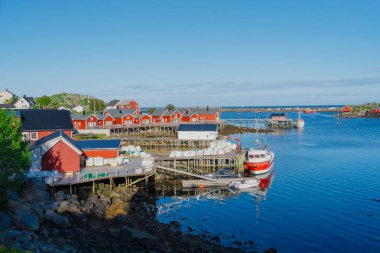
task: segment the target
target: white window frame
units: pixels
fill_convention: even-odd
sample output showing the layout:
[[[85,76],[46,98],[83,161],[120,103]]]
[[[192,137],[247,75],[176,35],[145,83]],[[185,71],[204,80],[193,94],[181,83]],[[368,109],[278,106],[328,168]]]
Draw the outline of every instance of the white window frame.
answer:
[[[38,132],[31,132],[30,135],[30,140],[37,140],[38,138]],[[35,133],[35,138],[33,138],[33,136]]]

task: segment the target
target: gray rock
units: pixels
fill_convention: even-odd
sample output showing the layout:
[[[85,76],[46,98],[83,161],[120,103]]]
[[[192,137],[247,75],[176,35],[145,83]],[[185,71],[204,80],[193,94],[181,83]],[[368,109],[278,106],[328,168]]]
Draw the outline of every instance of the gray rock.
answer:
[[[45,183],[42,179],[38,178],[30,178],[26,183],[26,188],[30,190],[37,190],[46,191],[47,189],[47,187]]]
[[[9,214],[5,213],[0,213],[0,231],[5,231],[9,229],[11,222],[11,218]]]
[[[70,224],[70,223],[67,217],[60,215],[51,210],[48,210],[44,216],[45,220],[52,222],[55,226],[62,228],[65,228],[69,226]]]
[[[45,202],[49,201],[49,196],[48,192],[41,190],[33,190],[35,191],[31,191],[27,193],[26,192],[26,197],[29,202],[33,204],[41,203],[45,203]]]
[[[57,201],[62,201],[66,199],[67,197],[66,193],[65,193],[62,191],[58,191],[58,192],[54,194],[54,199]]]
[[[42,217],[43,219],[44,214],[45,206],[42,204],[34,204],[36,205],[32,205],[31,208],[37,215],[41,221]]]
[[[19,194],[16,192],[11,190],[7,190],[8,199],[11,200],[15,201],[19,201]]]
[[[80,212],[80,208],[75,204],[79,204],[79,202],[74,204],[69,201],[63,201],[61,202],[60,202],[58,207],[57,210],[58,213],[66,213],[64,212],[76,213]]]
[[[96,207],[91,210],[91,214],[96,217],[96,218],[101,219],[104,217],[105,212],[105,208],[101,206],[98,206]]]
[[[23,235],[22,234],[21,231],[15,230],[9,230],[8,233],[9,238],[13,240],[15,240],[19,237]]]
[[[40,221],[36,213],[29,207],[24,205],[23,208],[20,209],[16,211],[14,216],[13,217],[13,223],[18,229],[35,231],[39,229],[40,225]]]
[[[8,209],[13,212],[15,212],[20,209],[23,208],[23,204],[21,202],[12,200],[8,200]]]
[[[78,200],[78,196],[75,194],[73,194],[68,197],[72,200]]]
[[[127,242],[128,242],[132,241],[133,237],[133,236],[129,229],[124,227],[122,228],[117,232],[117,236],[116,237],[118,241]]]

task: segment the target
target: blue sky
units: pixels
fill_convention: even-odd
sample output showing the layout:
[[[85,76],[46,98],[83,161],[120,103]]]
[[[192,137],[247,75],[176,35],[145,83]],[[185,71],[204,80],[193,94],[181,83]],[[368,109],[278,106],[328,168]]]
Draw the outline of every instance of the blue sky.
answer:
[[[358,104],[363,102],[380,100],[380,1],[376,0],[178,0],[144,0],[100,1],[0,0],[0,89],[7,88],[20,95],[25,94],[35,96],[66,92],[94,95],[105,100],[134,98],[144,106],[158,106],[170,103],[177,105],[280,105],[309,104]]]

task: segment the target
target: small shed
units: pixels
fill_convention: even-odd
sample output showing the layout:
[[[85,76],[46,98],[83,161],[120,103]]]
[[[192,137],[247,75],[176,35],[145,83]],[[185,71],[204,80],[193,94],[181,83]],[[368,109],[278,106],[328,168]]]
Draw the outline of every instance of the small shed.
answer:
[[[183,140],[214,140],[217,138],[218,134],[218,128],[217,124],[180,124],[178,128],[178,139]]]
[[[81,149],[86,157],[94,157],[111,158],[115,158],[119,156],[120,151],[121,139],[108,139],[106,140],[77,140],[76,143]]]

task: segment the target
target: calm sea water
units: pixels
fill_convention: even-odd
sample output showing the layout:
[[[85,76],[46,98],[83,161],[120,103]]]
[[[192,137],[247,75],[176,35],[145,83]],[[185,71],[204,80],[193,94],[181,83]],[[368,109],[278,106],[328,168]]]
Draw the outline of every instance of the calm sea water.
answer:
[[[165,223],[175,220],[179,222],[183,230],[187,231],[189,226],[195,230],[190,233],[210,233],[214,236],[219,236],[224,245],[233,245],[237,240],[243,242],[242,248],[248,251],[256,250],[261,251],[272,246],[280,252],[380,252],[380,119],[342,119],[339,127],[336,123],[336,119],[329,114],[313,114],[311,115],[302,115],[306,123],[304,131],[294,129],[268,135],[268,143],[276,155],[274,169],[270,187],[258,192],[248,192],[237,194],[230,193],[224,197],[191,197],[187,196],[177,197],[161,197],[156,205],[160,208],[158,219]],[[238,135],[244,147],[251,147],[256,134]],[[223,113],[222,118],[238,118],[238,113]],[[254,118],[254,113],[241,113],[240,118]],[[289,113],[290,117],[296,118],[297,114]],[[250,240],[254,241],[253,245],[248,243]]]

